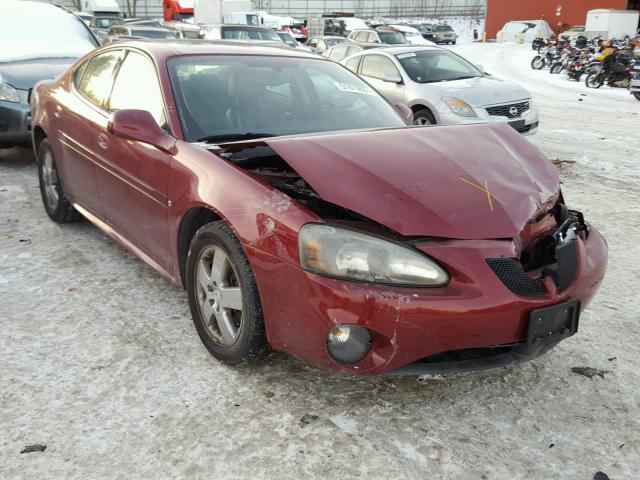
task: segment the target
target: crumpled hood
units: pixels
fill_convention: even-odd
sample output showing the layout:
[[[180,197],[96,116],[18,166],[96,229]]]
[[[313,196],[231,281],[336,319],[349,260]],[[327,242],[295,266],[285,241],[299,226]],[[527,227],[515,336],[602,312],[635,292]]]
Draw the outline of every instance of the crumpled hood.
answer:
[[[454,96],[460,98],[472,106],[477,107],[509,103],[530,98],[530,94],[523,88],[511,82],[491,76],[480,77],[437,83],[431,83],[423,84],[422,87],[428,92],[429,98],[445,96]],[[435,92],[439,92],[438,96]]]
[[[280,156],[325,200],[353,211],[406,236],[430,236],[463,239],[519,238],[526,224],[540,212],[554,206],[559,194],[559,181],[556,169],[540,151],[506,124],[474,125],[421,127],[263,140]]]
[[[31,89],[38,82],[44,80],[52,80],[66,71],[70,66],[74,64],[77,58],[47,58],[45,59],[34,59],[10,62],[4,62],[0,63],[0,76],[9,84],[18,89],[27,90]]]

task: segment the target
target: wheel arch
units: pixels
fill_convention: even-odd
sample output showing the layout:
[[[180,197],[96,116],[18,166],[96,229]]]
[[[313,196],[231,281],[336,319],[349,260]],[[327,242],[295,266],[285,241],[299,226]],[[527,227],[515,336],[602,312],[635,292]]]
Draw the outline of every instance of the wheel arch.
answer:
[[[410,107],[414,114],[415,114],[420,110],[427,110],[432,114],[437,124],[440,121],[437,114],[436,115],[436,110],[431,106],[427,104],[427,102],[418,101],[418,102],[410,106]]]
[[[37,125],[33,127],[32,132],[33,147],[35,156],[37,157],[39,147],[43,140],[47,138],[47,134],[41,126]]]
[[[177,239],[177,250],[180,272],[180,277],[183,287],[186,287],[186,262],[188,255],[190,245],[193,238],[198,229],[209,223],[220,220],[224,220],[223,217],[212,209],[205,206],[195,206],[186,211],[179,224]]]

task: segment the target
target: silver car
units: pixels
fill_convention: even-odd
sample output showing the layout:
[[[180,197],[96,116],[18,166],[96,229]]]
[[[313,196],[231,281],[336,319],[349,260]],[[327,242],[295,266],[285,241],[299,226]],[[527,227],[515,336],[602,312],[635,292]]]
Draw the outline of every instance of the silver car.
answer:
[[[460,56],[442,47],[392,47],[381,50],[372,50],[361,52],[343,59],[340,63],[361,76],[393,104],[406,104],[414,111],[414,123],[418,125],[439,124],[461,124],[495,122],[506,122],[519,132],[525,134],[534,134],[538,127],[538,113],[529,93],[518,85],[489,75]]]

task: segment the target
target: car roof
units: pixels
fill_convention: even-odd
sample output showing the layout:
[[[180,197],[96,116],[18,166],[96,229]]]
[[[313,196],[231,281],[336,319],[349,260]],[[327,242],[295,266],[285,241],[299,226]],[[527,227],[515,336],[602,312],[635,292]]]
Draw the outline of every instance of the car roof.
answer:
[[[265,44],[225,40],[216,41],[183,39],[151,39],[122,42],[117,44],[117,49],[128,46],[144,50],[160,64],[169,58],[177,56],[198,55],[235,55],[280,56],[313,59],[327,61],[324,57],[287,47],[285,43],[278,45],[274,43]]]
[[[418,32],[418,30],[414,27],[407,25],[392,24],[394,25],[389,25],[389,27],[391,27],[396,30],[401,32],[408,33]]]
[[[443,48],[438,46],[424,45],[425,46],[409,45],[411,46],[406,46],[388,47],[383,50],[390,55],[398,55],[406,53],[412,53],[422,51],[445,50],[447,50]]]
[[[6,14],[18,14],[44,16],[59,16],[72,14],[69,11],[61,7],[41,2],[21,0],[3,0],[1,5],[3,16]]]

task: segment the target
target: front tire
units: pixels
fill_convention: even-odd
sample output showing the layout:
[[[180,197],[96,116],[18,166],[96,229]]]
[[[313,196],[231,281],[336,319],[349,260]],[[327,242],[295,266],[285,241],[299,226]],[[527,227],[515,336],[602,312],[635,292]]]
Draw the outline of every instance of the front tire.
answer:
[[[433,114],[430,110],[426,109],[419,109],[414,113],[414,117],[413,121],[414,125],[422,125],[420,126],[434,125],[437,123]]]
[[[531,64],[531,68],[535,70],[542,70],[545,66],[546,62],[544,58],[542,56],[538,55],[532,59]]]
[[[599,88],[603,85],[604,81],[604,78],[600,79],[600,72],[592,72],[587,75],[587,76],[585,80],[585,85],[589,88]]]
[[[62,187],[55,157],[49,141],[45,138],[39,145],[37,159],[39,182],[43,205],[49,217],[55,222],[60,224],[74,222],[81,219],[80,213],[76,211],[66,197]]]
[[[204,345],[213,356],[228,365],[250,364],[259,361],[269,353],[269,348],[266,338],[261,303],[252,270],[240,242],[227,224],[221,220],[201,227],[196,233],[191,243],[187,260],[186,277],[187,293],[191,312],[195,327]]]
[[[639,101],[640,101],[640,92],[633,92],[633,96]]]

